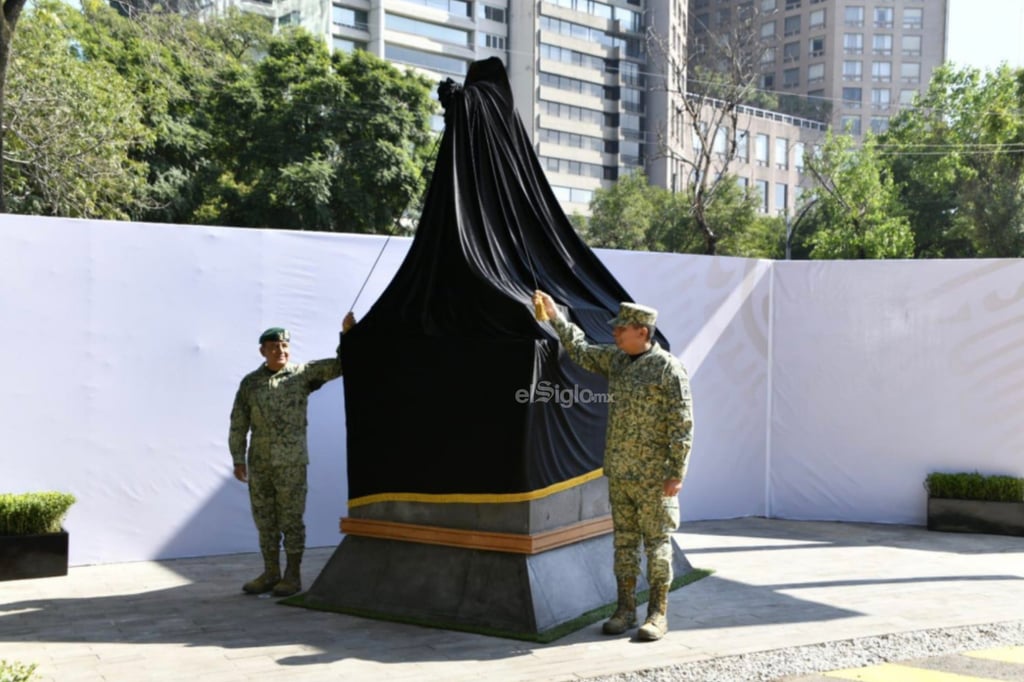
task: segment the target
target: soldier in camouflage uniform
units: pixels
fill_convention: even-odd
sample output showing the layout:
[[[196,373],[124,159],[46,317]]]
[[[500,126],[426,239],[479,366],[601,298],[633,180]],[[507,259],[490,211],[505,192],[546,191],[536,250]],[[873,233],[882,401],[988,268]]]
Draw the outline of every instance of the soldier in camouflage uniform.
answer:
[[[259,543],[264,562],[264,573],[243,585],[243,591],[252,595],[271,591],[276,596],[288,596],[301,590],[300,566],[305,544],[305,527],[303,519],[307,489],[308,456],[306,438],[308,395],[342,374],[340,356],[301,364],[289,363],[289,332],[276,327],[267,330],[259,337],[260,353],[266,360],[262,366],[244,377],[236,394],[230,418],[229,447],[234,463],[234,475],[240,481],[248,483],[253,517],[259,534]],[[281,576],[279,555],[282,537],[287,559],[285,573]],[[351,311],[342,322],[342,334],[356,323]]]
[[[640,566],[640,544],[642,540],[647,556],[647,577],[650,588],[647,619],[637,633],[640,640],[658,640],[667,632],[667,597],[672,579],[672,548],[670,534],[680,522],[678,498],[687,465],[692,439],[691,395],[686,371],[675,357],[652,341],[657,310],[634,303],[622,303],[617,317],[609,321],[614,328],[615,345],[588,344],[582,329],[564,319],[548,294],[537,291],[534,302],[544,307],[569,357],[585,369],[605,376],[609,382],[610,401],[603,468],[608,481],[613,524],[614,568],[618,591],[618,609],[602,627],[606,634],[620,634],[637,624],[635,599],[636,581]]]

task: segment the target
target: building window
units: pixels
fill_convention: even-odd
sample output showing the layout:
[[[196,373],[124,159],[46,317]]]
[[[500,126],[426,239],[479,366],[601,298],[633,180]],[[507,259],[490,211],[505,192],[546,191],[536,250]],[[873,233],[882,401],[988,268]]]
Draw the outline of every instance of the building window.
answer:
[[[749,162],[749,132],[744,130],[737,132],[736,145],[736,158],[744,162]]]
[[[459,29],[392,14],[386,14],[386,28],[401,32],[428,38],[438,41],[463,46],[472,45],[470,32]]]
[[[923,29],[923,9],[919,8],[905,8],[903,14],[903,29],[918,30]]]
[[[477,35],[479,46],[495,49],[504,50],[506,47],[506,37],[498,35],[482,32],[478,32]]]
[[[844,52],[847,54],[863,54],[863,34],[855,33],[844,33]]]
[[[879,135],[883,133],[887,130],[889,122],[889,118],[885,116],[873,116],[870,120],[870,125],[872,133]]]
[[[788,205],[787,199],[788,191],[788,186],[784,183],[775,183],[775,209],[778,214],[783,215],[786,213]]]
[[[905,62],[900,65],[901,77],[901,82],[906,83],[919,83],[921,79],[921,64],[914,62],[911,63]]]
[[[808,43],[809,55],[811,57],[819,57],[824,55],[825,49],[825,37],[816,37],[810,39]]]
[[[819,63],[810,65],[809,64],[807,80],[808,84],[818,83],[824,80],[824,72],[825,74],[824,64]]]
[[[771,12],[777,9],[777,0],[761,0],[761,12]]]
[[[460,59],[422,51],[390,43],[385,46],[385,58],[390,61],[422,67],[428,70],[459,76],[464,76],[467,71],[467,62]]]
[[[775,140],[775,152],[776,168],[784,170],[788,169],[789,164],[788,155],[789,151],[788,138],[776,137]]]
[[[408,2],[446,11],[452,15],[464,17],[472,17],[472,3],[460,0],[405,0]]]
[[[824,28],[826,24],[826,9],[818,9],[811,12],[809,16],[809,27],[811,30]]]
[[[799,141],[794,143],[793,148],[793,164],[797,171],[802,173],[804,170],[805,143]]]
[[[785,18],[784,23],[784,35],[787,36],[799,34],[801,30],[801,18],[800,14],[795,16],[790,16]]]
[[[762,74],[760,81],[761,81],[761,89],[766,90],[771,90],[775,88],[774,79],[774,74]]]
[[[783,72],[783,86],[788,88],[797,87],[799,86],[799,81],[800,69],[796,66],[795,68],[785,69]]]
[[[482,18],[500,23],[507,23],[506,12],[504,8],[494,7],[488,5],[480,4],[479,7],[479,17]]]
[[[755,180],[755,191],[761,213],[768,213],[768,190],[769,182],[766,180]]]
[[[899,102],[901,106],[909,106],[913,104],[914,100],[918,93],[918,91],[913,89],[905,89],[900,91]]]
[[[348,28],[353,28],[364,31],[368,31],[368,12],[361,10],[356,10],[333,6],[332,22],[335,25]]]
[[[893,47],[893,36],[890,34],[879,34],[873,36],[873,41],[872,54],[886,56],[892,55]]]
[[[872,80],[876,82],[891,82],[892,78],[892,63],[885,61],[877,61],[872,63]]]
[[[797,60],[800,58],[800,42],[791,42],[784,45],[783,54],[783,61],[786,62]]]
[[[860,135],[862,131],[861,126],[861,116],[841,116],[841,127],[844,133],[852,135]]]
[[[351,53],[357,50],[366,50],[366,43],[354,41],[337,37],[333,37],[333,50],[349,53]]]
[[[755,137],[755,159],[756,165],[766,167],[769,165],[769,137],[767,134],[757,133]]]
[[[552,185],[551,187],[556,198],[561,202],[583,204],[589,204],[593,198],[593,191],[584,189]]]
[[[769,47],[764,49],[761,56],[761,62],[762,66],[770,66],[774,65],[776,57],[776,47]]]
[[[864,24],[865,11],[863,6],[849,6],[844,9],[844,25],[850,27],[862,27]]]
[[[922,48],[922,36],[918,35],[904,35],[902,38],[902,52],[903,56],[920,56]]]
[[[846,80],[861,80],[863,76],[862,62],[858,60],[845,60],[842,67],[843,79]]]
[[[862,101],[862,89],[858,87],[844,87],[842,91],[843,105],[848,108],[860,108]]]
[[[892,28],[894,24],[894,9],[891,7],[876,7],[874,10],[874,20],[873,24],[875,28]]]
[[[775,40],[776,36],[776,21],[770,21],[762,24],[760,32],[760,35],[763,40]]]
[[[723,127],[719,127],[716,131],[713,141],[713,153],[717,155],[720,158],[725,158],[727,151],[727,146],[728,142],[727,137],[727,129]]]
[[[872,89],[872,108],[877,109],[889,109],[891,101],[891,93],[889,89],[876,89]]]

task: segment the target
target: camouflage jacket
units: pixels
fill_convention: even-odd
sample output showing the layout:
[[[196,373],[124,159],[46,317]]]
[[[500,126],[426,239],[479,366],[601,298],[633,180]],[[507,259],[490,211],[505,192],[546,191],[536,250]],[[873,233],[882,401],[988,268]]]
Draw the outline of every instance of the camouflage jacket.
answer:
[[[552,322],[570,358],[586,370],[603,375],[608,379],[610,399],[604,461],[604,474],[610,478],[638,480],[654,484],[669,479],[683,479],[687,466],[693,431],[690,387],[686,371],[677,359],[655,343],[649,352],[634,360],[615,345],[588,344],[582,329],[569,322],[557,319]]]
[[[329,381],[342,375],[340,357],[299,364],[290,363],[277,372],[273,372],[264,365],[243,377],[236,395],[230,417],[229,448],[235,465],[246,464],[247,436],[251,433],[248,443],[248,466],[291,464],[305,464],[309,462],[306,437],[308,395]]]

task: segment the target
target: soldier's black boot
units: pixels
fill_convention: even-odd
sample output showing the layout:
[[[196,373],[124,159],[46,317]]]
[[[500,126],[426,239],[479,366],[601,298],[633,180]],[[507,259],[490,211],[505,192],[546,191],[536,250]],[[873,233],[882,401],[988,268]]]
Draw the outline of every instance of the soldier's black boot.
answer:
[[[662,584],[651,586],[647,618],[643,626],[638,630],[637,637],[641,640],[653,641],[661,639],[668,632],[667,612],[668,584]]]
[[[242,586],[242,590],[246,593],[251,594],[261,594],[271,591],[281,578],[279,560],[279,551],[264,554],[264,572],[256,578],[247,582]]]
[[[627,630],[637,625],[635,592],[636,586],[636,577],[630,578],[617,578],[618,605],[614,614],[602,626],[602,633],[613,635],[622,634]]]
[[[283,578],[273,588],[273,595],[281,597],[289,596],[298,593],[301,589],[300,564],[301,566],[302,552],[296,553],[288,553],[287,556],[286,566]]]

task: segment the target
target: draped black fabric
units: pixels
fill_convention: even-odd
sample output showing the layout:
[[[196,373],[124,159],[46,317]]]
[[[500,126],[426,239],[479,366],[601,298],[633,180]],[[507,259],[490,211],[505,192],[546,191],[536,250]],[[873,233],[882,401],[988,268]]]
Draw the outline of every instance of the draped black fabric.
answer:
[[[630,297],[576,233],[558,204],[515,110],[506,72],[499,58],[472,63],[463,87],[447,80],[439,89],[446,124],[417,232],[406,258],[387,288],[342,344],[348,442],[349,499],[378,494],[500,494],[532,492],[600,468],[608,404],[596,398],[607,390],[605,380],[580,369],[565,356],[549,324],[535,321],[532,294],[537,287],[549,292],[593,341],[612,342],[608,321]]]

